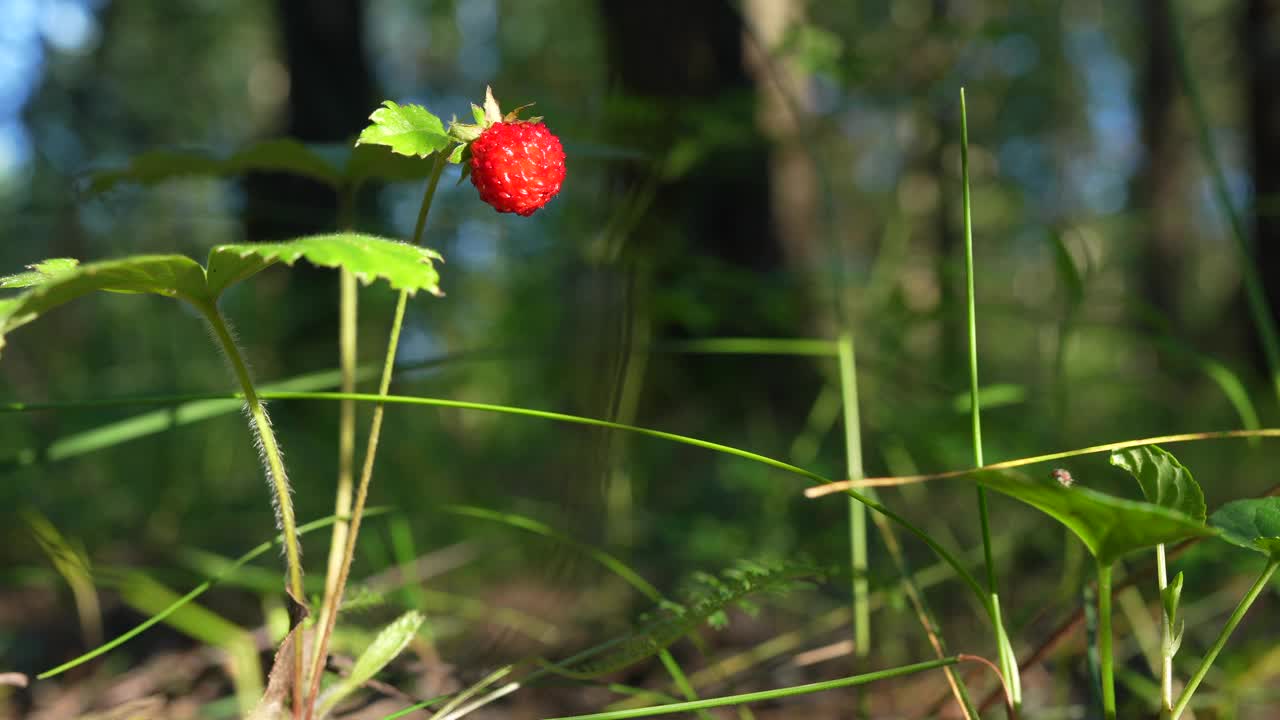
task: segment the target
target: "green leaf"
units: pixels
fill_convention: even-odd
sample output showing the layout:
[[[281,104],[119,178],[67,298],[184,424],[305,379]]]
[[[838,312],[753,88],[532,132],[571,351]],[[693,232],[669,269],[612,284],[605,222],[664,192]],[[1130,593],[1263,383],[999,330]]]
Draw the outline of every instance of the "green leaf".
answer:
[[[278,138],[263,141],[250,145],[236,152],[225,161],[226,174],[240,174],[252,171],[284,172],[310,178],[334,187],[340,186],[342,179],[341,165],[325,154],[322,147],[305,144],[292,138]]]
[[[474,120],[477,125],[482,125],[486,124],[486,117],[485,110],[477,104],[472,103],[471,108]]]
[[[181,177],[200,176],[220,177],[244,174],[253,171],[284,172],[310,178],[334,187],[340,186],[342,179],[341,165],[325,154],[323,146],[309,145],[290,138],[277,138],[250,144],[229,155],[224,155],[205,150],[159,150],[143,153],[134,157],[122,168],[95,173],[90,180],[89,189],[90,193],[102,193],[121,183],[152,185]]]
[[[450,140],[440,119],[418,104],[401,106],[391,101],[387,101],[369,117],[374,122],[362,131],[356,144],[386,145],[397,153],[410,156],[425,157],[448,146]]]
[[[122,182],[151,185],[183,176],[214,176],[224,174],[224,160],[207,151],[162,149],[143,153],[133,157],[125,167],[97,172],[90,176],[88,191],[92,193],[106,192]]]
[[[1024,475],[1003,471],[985,471],[972,476],[977,483],[1030,505],[1053,517],[1074,532],[1102,564],[1109,565],[1126,553],[1188,538],[1213,535],[1213,531],[1201,522],[1180,512],[1149,503],[1118,498],[1075,485],[1069,488],[1053,480],[1032,480]]]
[[[1084,296],[1084,280],[1060,232],[1054,230],[1050,235],[1054,253],[1056,267],[1061,284],[1066,294],[1069,305],[1074,307],[1080,304]]]
[[[348,186],[355,187],[367,180],[374,179],[391,182],[416,180],[428,177],[431,173],[432,163],[422,161],[416,157],[408,157],[394,152],[388,147],[369,144],[363,144],[353,147],[346,147],[345,176]]]
[[[1220,537],[1230,543],[1274,557],[1280,554],[1280,497],[1261,498],[1237,500],[1226,504],[1214,512],[1210,520],[1212,525],[1221,531]]]
[[[0,288],[9,289],[24,288],[42,284],[57,276],[74,269],[80,262],[75,258],[53,258],[28,266],[30,271],[0,278]]]
[[[39,279],[26,274],[22,281],[29,285],[29,289],[17,296],[0,302],[0,349],[8,332],[33,320],[49,310],[86,294],[100,290],[129,293],[152,293],[172,297],[179,297],[198,302],[208,298],[204,269],[195,261],[180,255],[144,255],[109,261],[77,265],[67,259],[39,263],[34,267],[55,268],[42,282],[32,284]]]
[[[1151,445],[1111,452],[1110,461],[1112,465],[1126,470],[1137,480],[1147,501],[1185,514],[1204,523],[1206,515],[1206,507],[1201,489],[1187,469],[1171,454],[1157,446]]]
[[[413,638],[424,621],[424,616],[416,611],[409,611],[383,629],[357,660],[350,673],[325,692],[317,701],[319,715],[323,716],[342,700],[372,678],[400,654]]]
[[[251,276],[277,262],[293,265],[300,257],[317,266],[348,269],[367,286],[377,279],[386,279],[394,288],[413,294],[421,289],[440,296],[439,277],[432,261],[443,259],[433,250],[370,235],[354,233],[340,233],[306,237],[284,242],[223,245],[211,249],[208,265],[208,283],[210,295],[216,297],[232,284]]]

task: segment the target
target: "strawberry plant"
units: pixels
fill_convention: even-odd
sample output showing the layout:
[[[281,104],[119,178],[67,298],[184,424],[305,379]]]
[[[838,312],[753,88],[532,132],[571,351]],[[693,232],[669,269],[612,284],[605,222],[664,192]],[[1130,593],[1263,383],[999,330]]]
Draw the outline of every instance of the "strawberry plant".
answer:
[[[831,573],[808,562],[742,563],[718,575],[701,574],[698,589],[675,601],[620,556],[523,514],[447,503],[420,511],[483,521],[569,549],[617,578],[650,606],[630,630],[558,661],[537,654],[497,669],[475,683],[426,700],[408,697],[390,719],[430,707],[441,720],[456,719],[515,693],[562,683],[597,685],[627,697],[608,707],[561,720],[604,720],[710,710],[846,688],[933,670],[945,673],[950,701],[968,718],[979,718],[1000,700],[1008,717],[1038,712],[1021,687],[1029,652],[1010,620],[1026,611],[1003,599],[991,528],[1002,523],[989,506],[988,491],[1008,498],[1049,517],[1095,561],[1089,612],[1100,709],[1105,718],[1119,718],[1113,596],[1124,587],[1148,585],[1159,599],[1157,711],[1164,719],[1182,717],[1211,667],[1280,565],[1280,498],[1229,501],[1211,513],[1192,473],[1163,446],[1197,439],[1280,436],[1267,429],[1139,439],[997,463],[986,462],[982,431],[983,388],[979,381],[975,268],[979,255],[972,229],[967,110],[960,95],[960,195],[965,225],[970,466],[947,473],[865,478],[854,331],[845,326],[834,341],[711,339],[713,350],[741,353],[744,342],[757,351],[818,357],[835,364],[839,399],[826,414],[844,413],[845,477],[838,479],[795,462],[696,437],[609,419],[464,400],[392,394],[406,313],[416,296],[442,296],[441,254],[422,245],[440,181],[450,164],[496,212],[529,217],[559,195],[566,177],[565,149],[540,118],[521,119],[520,109],[504,114],[490,90],[481,104],[472,104],[472,123],[445,122],[422,105],[383,102],[351,147],[317,147],[289,140],[262,142],[233,153],[154,152],[138,156],[122,169],[98,174],[89,185],[99,193],[124,183],[155,184],[182,175],[228,176],[261,169],[289,172],[321,182],[336,191],[348,209],[362,184],[372,179],[426,180],[413,229],[403,241],[348,229],[282,241],[217,245],[202,263],[181,254],[141,255],[95,261],[53,257],[0,280],[0,287],[14,292],[0,299],[0,346],[22,340],[22,328],[61,306],[99,291],[180,299],[207,327],[239,390],[198,400],[200,417],[174,412],[188,423],[243,405],[267,481],[280,535],[234,560],[201,557],[213,579],[182,596],[141,575],[108,570],[95,577],[151,615],[144,623],[37,677],[52,678],[118,647],[159,622],[170,622],[203,641],[233,646],[235,672],[257,674],[253,647],[224,622],[189,622],[199,596],[278,544],[285,558],[284,590],[290,614],[265,685],[240,677],[238,711],[256,720],[338,718],[407,649],[432,634],[423,589],[406,594],[417,604],[368,637],[357,657],[342,669],[331,663],[342,615],[369,601],[353,589],[352,570],[365,522],[380,514],[396,518],[399,545],[407,544],[409,516],[368,505],[388,406],[449,408],[579,425],[689,447],[788,475],[812,500],[840,495],[848,505],[849,577],[847,614],[855,655],[865,659],[874,640],[867,520],[869,516],[894,565],[895,580],[928,641],[933,656],[816,682],[710,697],[672,653],[673,644],[726,624],[731,608],[751,610],[758,597],[806,588]],[[306,377],[268,385],[256,382],[220,302],[228,289],[276,266],[292,267],[300,262],[340,272],[339,368],[336,379]],[[337,485],[332,516],[302,524],[296,516],[284,452],[267,411],[268,400],[340,402]],[[1185,600],[1196,586],[1190,568],[1170,576],[1171,564],[1205,540],[1215,538],[1265,556],[1265,564],[1193,671],[1180,680],[1176,656],[1187,645]],[[938,537],[875,488],[951,480],[970,486],[981,541],[972,563],[951,538]],[[918,575],[910,569],[904,541],[932,552],[945,579],[960,589],[987,623],[989,638],[979,654],[949,649]],[[385,348],[372,369],[357,364],[356,305],[359,287],[384,283],[398,292]],[[28,514],[44,551],[73,588],[82,614],[92,615],[89,562],[43,516]],[[1086,473],[1061,469],[1033,478],[1019,468],[1101,453],[1139,484],[1132,499],[1095,490]],[[303,535],[332,527],[324,583],[308,588],[304,574]],[[660,663],[670,685],[658,690],[629,688],[607,678],[652,659]],[[360,467],[356,471],[356,404],[372,406]],[[973,677],[956,672],[961,662],[985,669],[996,692],[980,697]],[[1117,577],[1122,560],[1151,557],[1153,568]],[[113,437],[137,437],[153,428],[141,417]],[[96,449],[79,438],[58,450],[65,455]],[[357,378],[377,378],[377,392],[356,393]]]

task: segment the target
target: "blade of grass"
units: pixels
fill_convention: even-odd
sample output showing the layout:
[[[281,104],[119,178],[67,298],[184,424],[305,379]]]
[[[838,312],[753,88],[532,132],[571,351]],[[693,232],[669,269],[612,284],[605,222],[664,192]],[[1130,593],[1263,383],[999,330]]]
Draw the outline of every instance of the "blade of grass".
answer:
[[[426,397],[354,393],[278,391],[259,393],[263,400],[306,400],[333,401],[347,399],[378,404],[400,404],[441,407],[515,415],[576,424],[587,425],[634,433],[732,455],[767,465],[804,478],[820,486],[833,485],[830,479],[808,470],[763,455],[721,444],[658,430],[586,417],[519,407]],[[921,540],[943,560],[954,568],[958,576],[973,593],[985,602],[985,593],[974,577],[955,557],[928,534],[900,515],[872,498],[851,490],[845,491],[877,512],[885,515]],[[205,399],[228,397],[220,393],[197,396]]]
[[[969,167],[967,112],[964,87],[960,91],[961,164],[967,294],[968,361],[970,380],[970,414],[975,466],[980,467],[984,465],[981,425],[981,407],[979,389],[974,259]],[[1003,621],[999,597],[997,574],[992,556],[988,504],[985,488],[978,486],[976,490],[987,583],[988,609],[995,633],[1001,674],[1006,681],[1015,708],[1020,707],[1022,698],[1020,676]]]
[[[1101,444],[1082,448],[1008,460],[980,467],[924,474],[868,478],[858,482],[843,480],[810,488],[805,491],[806,497],[816,498],[850,489],[881,487],[893,487],[961,477],[981,472],[1010,469],[1076,457],[1156,444],[1168,444],[1227,439],[1280,438],[1280,428],[1260,428],[1255,430],[1212,431],[1166,435]]]
[[[625,718],[646,717],[654,715],[671,714],[763,701],[856,686],[956,664],[960,658],[952,656],[947,658],[897,667],[828,681],[702,700],[641,708],[555,718],[550,720],[620,720]]]
[[[870,649],[870,622],[866,516],[866,505],[850,497],[848,503],[851,563],[852,567],[852,603],[854,626],[855,656],[862,658],[868,657]],[[852,333],[845,332],[838,341],[840,380],[845,432],[846,471],[851,478],[861,478],[863,474],[860,421],[858,403],[855,347]]]
[[[162,622],[171,614],[199,596],[228,576],[235,572],[240,568],[283,542],[283,536],[279,535],[274,539],[259,544],[233,562],[224,573],[206,580],[178,599],[140,624],[102,645],[84,654],[37,675],[37,679],[43,680],[55,676],[100,656],[122,645],[156,624]],[[337,518],[333,516],[329,516],[298,526],[297,533],[301,535],[333,524]],[[366,509],[366,516],[380,515],[388,512],[388,508],[378,507]]]

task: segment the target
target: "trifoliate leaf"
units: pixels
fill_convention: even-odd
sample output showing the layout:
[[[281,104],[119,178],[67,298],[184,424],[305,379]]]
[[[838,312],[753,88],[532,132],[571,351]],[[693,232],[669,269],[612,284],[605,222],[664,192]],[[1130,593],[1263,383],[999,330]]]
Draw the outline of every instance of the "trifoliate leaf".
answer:
[[[1274,557],[1280,556],[1280,496],[1239,500],[1228,503],[1214,512],[1210,519],[1211,524],[1221,531],[1220,537],[1230,543]]]
[[[383,278],[394,288],[412,294],[422,290],[440,296],[439,277],[433,263],[443,258],[433,250],[374,236],[356,233],[340,233],[306,237],[284,242],[236,244],[215,247],[210,253],[208,267],[208,290],[216,297],[232,284],[255,274],[277,262],[293,265],[300,257],[318,266],[347,269],[366,285]]]
[[[391,101],[387,101],[369,117],[374,122],[362,131],[356,144],[386,145],[397,153],[408,156],[425,157],[448,146],[450,139],[440,119],[419,105],[399,105]]]
[[[1111,464],[1127,471],[1137,480],[1147,501],[1182,513],[1203,522],[1206,516],[1206,508],[1202,491],[1188,470],[1171,454],[1156,445],[1125,449],[1113,452],[1110,457]]]
[[[1037,508],[1054,518],[1073,531],[1100,562],[1108,566],[1121,556],[1133,551],[1190,538],[1213,535],[1214,531],[1193,517],[1158,505],[1119,498],[1078,486],[1066,487],[1054,480],[1034,480],[1023,475],[1006,471],[984,471],[971,476],[978,484],[1007,495]]]

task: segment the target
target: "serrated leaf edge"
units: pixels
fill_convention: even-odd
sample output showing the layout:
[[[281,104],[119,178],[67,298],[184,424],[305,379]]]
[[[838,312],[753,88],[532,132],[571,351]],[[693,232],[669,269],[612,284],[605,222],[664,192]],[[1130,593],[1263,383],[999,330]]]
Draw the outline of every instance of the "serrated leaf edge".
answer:
[[[264,261],[275,262],[283,262],[286,266],[293,267],[299,259],[306,259],[308,263],[321,267],[339,269],[344,265],[340,262],[322,262],[306,256],[305,250],[290,251],[291,258],[282,253],[270,258],[254,248],[234,249],[237,245],[223,245],[214,247],[211,252],[226,252],[243,259],[255,255]],[[437,297],[443,297],[445,293],[437,287],[431,288],[415,288],[403,286],[384,273],[357,272],[353,270],[352,274],[366,287],[370,286],[379,279],[385,280],[392,288],[406,292],[411,298],[419,290],[423,290]],[[444,263],[444,258],[435,250],[398,241],[389,241],[399,245],[410,247],[423,254],[420,263],[429,265],[436,261]]]

